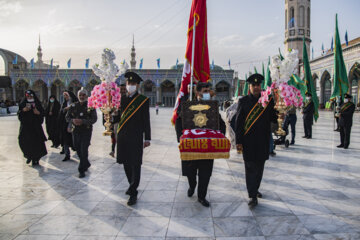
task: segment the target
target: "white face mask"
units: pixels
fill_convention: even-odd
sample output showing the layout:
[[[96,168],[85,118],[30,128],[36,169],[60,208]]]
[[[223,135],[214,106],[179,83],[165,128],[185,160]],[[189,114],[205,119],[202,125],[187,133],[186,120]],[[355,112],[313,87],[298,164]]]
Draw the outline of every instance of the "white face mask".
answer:
[[[349,101],[349,99],[344,99],[344,103],[350,102]]]
[[[203,100],[210,100],[211,96],[210,98],[210,93],[203,93],[202,96],[203,94],[202,99]]]
[[[34,102],[34,98],[30,99],[27,99],[27,102]]]
[[[54,99],[50,99],[50,102],[53,103],[54,101]]]
[[[129,94],[131,94],[135,92],[137,87],[135,86],[137,85],[127,85],[126,88]]]

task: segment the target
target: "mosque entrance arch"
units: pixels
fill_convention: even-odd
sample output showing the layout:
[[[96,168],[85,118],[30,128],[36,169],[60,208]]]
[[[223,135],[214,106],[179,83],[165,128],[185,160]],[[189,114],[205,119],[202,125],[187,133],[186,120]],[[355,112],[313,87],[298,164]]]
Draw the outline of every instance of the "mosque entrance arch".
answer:
[[[165,80],[161,85],[162,100],[162,104],[167,107],[173,107],[175,104],[175,85],[169,80]]]

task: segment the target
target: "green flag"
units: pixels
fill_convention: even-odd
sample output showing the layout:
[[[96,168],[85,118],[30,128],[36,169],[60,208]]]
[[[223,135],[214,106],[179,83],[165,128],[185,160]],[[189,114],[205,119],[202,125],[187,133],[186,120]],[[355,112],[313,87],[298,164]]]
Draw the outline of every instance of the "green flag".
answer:
[[[265,77],[264,63],[262,61],[262,75]],[[265,85],[265,81],[262,81],[261,86],[261,87],[263,90],[267,87]]]
[[[304,79],[307,87],[307,91],[312,94],[312,99],[314,103],[315,110],[314,117],[314,118],[316,122],[319,116],[318,109],[319,103],[316,91],[312,77],[311,72],[310,66],[308,58],[307,50],[305,42],[305,38],[303,38],[303,57],[304,75]]]
[[[234,95],[234,97],[238,97],[240,95],[239,91],[240,87],[240,79],[237,79],[237,86],[236,91]]]
[[[281,51],[279,47],[279,56],[281,61],[285,59],[284,58],[282,54],[281,55]]]
[[[270,64],[270,58],[269,56],[268,64],[266,72],[266,75],[264,76],[265,80],[264,88],[270,87],[272,83],[271,77],[271,73],[269,68]]]
[[[333,83],[334,83],[332,95],[331,95],[330,99],[333,99],[337,97],[335,96],[339,96],[343,99],[346,92],[347,93],[349,86],[345,65],[342,52],[341,43],[339,35],[338,28],[337,14],[336,13],[336,17],[335,38],[334,59],[334,79]]]
[[[247,79],[247,73],[245,76],[245,83],[243,91],[243,95],[245,96],[248,95],[248,82],[246,81]]]

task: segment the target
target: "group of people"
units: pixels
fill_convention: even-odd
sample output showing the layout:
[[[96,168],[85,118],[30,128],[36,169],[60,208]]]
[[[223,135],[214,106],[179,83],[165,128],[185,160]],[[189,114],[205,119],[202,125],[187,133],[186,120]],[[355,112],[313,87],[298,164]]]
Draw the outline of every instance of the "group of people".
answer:
[[[353,115],[355,111],[355,105],[352,101],[352,96],[346,92],[344,95],[344,101],[339,101],[335,111],[334,112],[334,116],[336,120],[337,124],[337,128],[334,130],[340,132],[340,144],[336,147],[341,148],[348,149],[350,143],[350,139],[351,131],[353,120]],[[302,110],[304,122],[304,130],[305,134],[302,138],[311,139],[312,137],[312,128],[315,111],[315,108],[311,93],[306,93],[306,100]],[[338,99],[341,100],[340,96]],[[333,102],[336,104],[336,101]]]
[[[79,167],[79,177],[85,177],[85,173],[90,166],[88,159],[88,149],[91,140],[92,126],[97,120],[96,110],[87,109],[87,98],[88,94],[86,90],[82,88],[78,92],[78,98],[70,91],[63,92],[64,101],[61,106],[54,95],[50,96],[48,105],[44,111],[41,103],[33,90],[26,90],[24,98],[19,105],[18,116],[20,122],[19,141],[19,145],[26,159],[27,164],[32,163],[32,165],[39,165],[40,158],[47,155],[47,151],[45,141],[52,140],[52,147],[56,148],[62,145],[62,150],[60,153],[65,154],[65,158],[62,161],[70,160],[70,148],[75,150],[80,160]],[[48,135],[48,139],[45,135],[42,126],[45,117],[46,129]]]
[[[61,106],[54,96],[50,97],[49,104],[45,110],[32,90],[26,91],[24,100],[20,103],[18,115],[20,122],[19,144],[27,163],[38,164],[41,157],[47,154],[45,143],[46,139],[42,126],[45,117],[48,139],[52,141],[54,147],[63,146],[62,152],[65,156],[64,161],[70,160],[70,148],[75,149],[80,160],[78,169],[80,178],[85,177],[85,173],[91,165],[88,159],[88,148],[91,142],[92,126],[97,120],[96,111],[87,107],[87,90],[80,89],[77,97],[70,91],[64,91],[64,101]],[[231,125],[235,133],[235,141],[238,152],[242,152],[245,166],[245,175],[250,207],[256,206],[262,195],[259,191],[264,169],[265,161],[270,157],[271,123],[277,123],[277,113],[274,107],[277,99],[273,95],[265,107],[258,103],[261,93],[261,83],[265,78],[259,74],[253,74],[246,80],[249,84],[249,94],[239,99],[235,116],[232,120]],[[113,157],[116,145],[116,161],[123,166],[129,185],[126,194],[130,196],[127,204],[131,206],[137,203],[138,187],[140,183],[143,154],[143,149],[150,146],[151,134],[149,104],[149,98],[138,93],[142,79],[135,72],[126,72],[125,77],[127,83],[121,86],[122,92],[120,108],[112,114],[113,133],[112,140],[112,150],[111,154]],[[214,159],[182,161],[182,174],[187,177],[189,185],[187,193],[188,197],[192,197],[198,184],[197,195],[199,203],[206,207],[211,205],[206,198],[208,185],[212,174]],[[351,121],[354,110],[354,104],[346,100],[340,110],[340,121],[341,143],[338,147],[347,148],[350,142]],[[309,92],[303,108],[305,137],[311,140],[314,108]],[[211,100],[213,94],[208,83],[198,83],[193,90],[193,101]],[[292,129],[291,145],[295,143],[296,108],[292,108],[281,118],[285,118],[285,128],[291,125]],[[183,129],[181,108],[177,109],[178,116],[175,125],[178,142],[182,134]],[[225,134],[226,126],[219,113],[218,118],[220,132]],[[188,95],[181,97],[180,102],[189,101]],[[346,99],[352,99],[350,95],[345,95]]]

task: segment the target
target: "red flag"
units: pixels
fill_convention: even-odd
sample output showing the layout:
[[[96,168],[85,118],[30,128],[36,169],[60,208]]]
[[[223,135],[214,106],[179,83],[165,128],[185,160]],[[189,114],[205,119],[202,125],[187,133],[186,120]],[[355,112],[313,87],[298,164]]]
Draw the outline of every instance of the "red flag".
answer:
[[[187,87],[191,80],[191,68],[193,65],[194,82],[206,82],[210,80],[210,67],[208,51],[207,32],[207,19],[206,0],[193,0],[191,9],[190,14],[188,32],[187,44],[181,85],[174,109],[173,115],[171,121],[174,125],[178,116],[177,114],[177,110],[179,106],[180,98],[188,94]],[[193,32],[194,16],[196,19],[195,40],[194,63],[191,62],[192,52]]]

